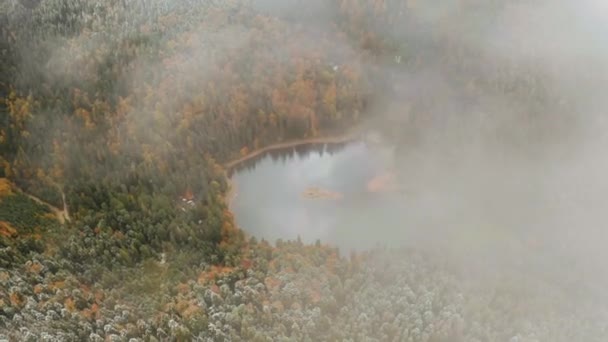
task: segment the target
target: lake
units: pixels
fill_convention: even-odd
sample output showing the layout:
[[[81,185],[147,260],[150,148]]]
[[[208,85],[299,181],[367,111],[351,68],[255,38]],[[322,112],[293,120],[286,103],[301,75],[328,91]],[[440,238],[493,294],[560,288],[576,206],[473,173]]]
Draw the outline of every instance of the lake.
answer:
[[[348,250],[369,248],[377,244],[388,242],[384,233],[390,231],[395,238],[394,226],[398,221],[397,216],[402,208],[404,194],[395,189],[391,175],[392,160],[390,147],[360,141],[347,143],[306,145],[268,153],[247,161],[231,170],[231,177],[236,194],[230,204],[238,225],[250,235],[273,242],[278,239],[294,240],[300,237],[303,242],[313,243],[317,240]]]
[[[493,254],[500,248],[512,248],[511,244],[521,238],[522,227],[528,227],[538,211],[534,194],[538,192],[531,182],[522,182],[524,178],[530,180],[531,171],[523,167],[519,176],[512,170],[505,176],[508,163],[498,161],[482,163],[468,152],[448,153],[419,149],[401,150],[398,155],[392,146],[383,140],[363,139],[355,142],[335,144],[315,144],[268,152],[237,165],[229,174],[235,188],[235,195],[230,205],[238,226],[250,235],[274,243],[277,239],[294,240],[300,237],[305,243],[314,243],[317,239],[346,251],[353,250],[364,250],[377,246],[411,246],[424,249],[430,248],[453,249],[458,254],[481,250]]]

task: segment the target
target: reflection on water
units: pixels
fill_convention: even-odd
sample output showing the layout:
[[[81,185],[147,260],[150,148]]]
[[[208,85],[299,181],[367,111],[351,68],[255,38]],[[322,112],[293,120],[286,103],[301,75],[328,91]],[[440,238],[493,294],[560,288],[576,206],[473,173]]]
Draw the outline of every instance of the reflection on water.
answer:
[[[253,236],[273,242],[277,239],[295,239],[299,236],[304,242],[313,242],[318,239],[346,249],[370,247],[379,242],[380,230],[389,230],[388,222],[394,223],[402,202],[403,195],[397,192],[370,193],[368,185],[370,181],[385,174],[390,167],[388,161],[377,149],[362,142],[341,144],[310,145],[279,151],[269,152],[232,170],[232,179],[237,189],[237,194],[231,205],[239,226]]]

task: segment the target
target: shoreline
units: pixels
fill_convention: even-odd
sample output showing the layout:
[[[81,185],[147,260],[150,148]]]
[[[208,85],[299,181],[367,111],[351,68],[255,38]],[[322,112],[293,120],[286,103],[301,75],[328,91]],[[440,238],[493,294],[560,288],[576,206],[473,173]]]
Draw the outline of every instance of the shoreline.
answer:
[[[345,143],[354,140],[359,137],[362,130],[360,129],[352,129],[347,133],[339,135],[334,135],[297,139],[272,144],[252,151],[246,155],[230,161],[223,164],[224,172],[228,185],[228,189],[224,195],[224,201],[230,211],[232,212],[232,203],[238,195],[238,186],[234,180],[229,175],[229,171],[240,164],[257,157],[267,152],[290,148],[294,148],[299,146],[311,144],[320,144]]]
[[[226,175],[225,174],[227,181],[228,187],[228,189],[225,195],[225,201],[228,208],[232,213],[231,207],[232,209],[232,203],[234,200],[238,195],[237,183],[233,180]]]
[[[304,145],[315,144],[320,144],[345,143],[356,139],[356,137],[360,134],[360,130],[351,131],[353,132],[335,136],[329,136],[315,137],[291,140],[272,144],[252,151],[246,155],[222,164],[226,172],[227,172],[238,165],[263,154],[270,151],[292,148]]]

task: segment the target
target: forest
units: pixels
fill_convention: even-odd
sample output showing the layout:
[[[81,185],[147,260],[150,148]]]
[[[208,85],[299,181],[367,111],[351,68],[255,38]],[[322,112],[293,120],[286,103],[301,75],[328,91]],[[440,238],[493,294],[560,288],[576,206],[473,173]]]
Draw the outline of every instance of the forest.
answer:
[[[367,0],[286,1],[280,6],[271,1],[241,0],[134,0],[6,0],[0,6],[0,341],[540,341],[603,341],[608,333],[608,310],[598,317],[595,309],[576,311],[555,292],[545,301],[538,299],[542,284],[529,291],[506,277],[496,279],[495,291],[487,293],[462,273],[446,271],[442,261],[421,251],[379,249],[347,255],[321,241],[310,246],[299,241],[264,241],[248,236],[236,224],[225,197],[231,188],[224,164],[274,143],[337,135],[365,125],[377,127],[399,145],[409,144],[421,132],[452,114],[465,122],[490,106],[481,99],[496,96],[517,103],[516,114],[527,119],[518,131],[491,124],[483,133],[496,141],[513,140],[522,146],[538,140],[565,139],[578,122],[573,110],[577,102],[551,87],[551,76],[533,63],[500,58],[475,48],[476,34],[487,29],[507,1],[447,1],[455,14],[437,19],[430,29],[420,18],[421,0]],[[398,78],[404,70],[413,73],[431,68],[443,72],[449,84],[460,89],[459,106],[446,108],[422,86],[419,93],[404,93]],[[393,115],[404,108],[386,106],[388,97],[402,97],[408,102],[408,115]],[[593,79],[595,72],[585,69],[580,74]],[[526,299],[528,307],[517,306]]]

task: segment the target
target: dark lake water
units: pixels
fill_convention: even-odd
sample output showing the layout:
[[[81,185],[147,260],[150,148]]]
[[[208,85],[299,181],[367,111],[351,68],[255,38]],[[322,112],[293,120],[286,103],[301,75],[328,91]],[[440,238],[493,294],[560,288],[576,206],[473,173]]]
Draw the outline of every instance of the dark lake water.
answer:
[[[372,191],[368,190],[370,181],[390,172],[391,161],[389,149],[361,142],[352,142],[343,144],[303,146],[280,151],[274,151],[247,162],[232,170],[232,180],[236,188],[236,196],[232,201],[231,208],[235,215],[237,224],[250,235],[270,241],[294,239],[299,237],[305,242],[314,242],[318,240],[346,249],[361,249],[388,242],[383,232],[391,231],[392,237],[399,239],[393,228],[403,204],[403,195],[397,191]],[[340,198],[311,198],[303,195],[310,188],[322,189]]]

